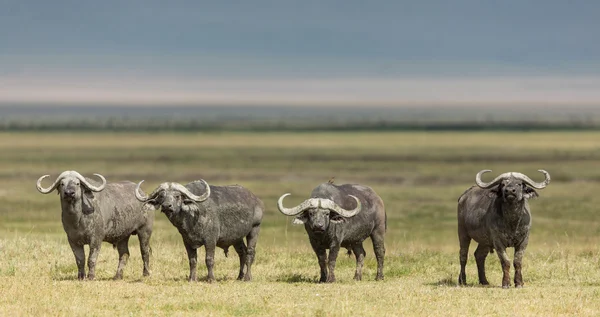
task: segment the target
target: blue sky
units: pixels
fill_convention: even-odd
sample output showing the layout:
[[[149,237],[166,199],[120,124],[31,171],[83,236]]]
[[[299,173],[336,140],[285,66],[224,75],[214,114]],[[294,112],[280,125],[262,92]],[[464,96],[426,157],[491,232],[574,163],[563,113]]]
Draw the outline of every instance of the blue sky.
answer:
[[[228,2],[182,1],[25,1],[5,0],[0,3],[0,82],[0,102],[82,102],[86,100],[111,103],[125,102],[188,103],[270,103],[274,104],[323,102],[369,104],[451,103],[556,102],[595,103],[600,99],[600,40],[600,2],[586,1],[267,1]]]

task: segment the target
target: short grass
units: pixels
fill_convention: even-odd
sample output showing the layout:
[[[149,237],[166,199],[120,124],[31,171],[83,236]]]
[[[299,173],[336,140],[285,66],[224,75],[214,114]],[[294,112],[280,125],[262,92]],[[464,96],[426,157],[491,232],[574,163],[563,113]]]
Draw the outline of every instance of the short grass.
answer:
[[[525,133],[503,132],[467,133],[361,133],[155,133],[48,133],[0,133],[0,315],[215,315],[401,316],[414,315],[598,315],[600,311],[600,199],[600,133]],[[57,195],[40,195],[35,189],[35,180],[46,173],[55,177],[64,170],[76,170],[86,175],[101,173],[109,180],[143,180],[146,191],[163,181],[186,182],[202,178],[213,184],[243,184],[262,198],[266,206],[253,273],[255,279],[251,283],[236,282],[238,258],[233,250],[227,259],[220,251],[216,259],[216,283],[187,283],[188,266],[186,253],[178,233],[162,214],[158,214],[152,241],[152,276],[142,279],[137,239],[130,241],[131,256],[122,281],[111,281],[117,266],[117,252],[105,243],[99,257],[96,281],[77,282],[75,262],[60,221],[60,208]],[[474,259],[470,257],[467,269],[468,287],[456,286],[459,268],[456,229],[456,199],[471,183],[480,169],[493,169],[492,174],[517,170],[541,180],[540,168],[550,171],[553,181],[532,204],[534,223],[524,265],[525,289],[500,289],[500,268],[495,253],[488,257],[488,277],[492,286],[479,287]],[[355,259],[340,254],[335,284],[318,284],[318,265],[302,226],[291,226],[291,219],[276,211],[276,198],[289,191],[288,205],[306,199],[313,187],[335,176],[336,183],[361,183],[375,188],[386,204],[388,222],[385,282],[373,282],[376,265],[369,239],[365,242],[367,253],[363,282],[352,281]],[[199,265],[199,277],[206,274],[204,265]]]

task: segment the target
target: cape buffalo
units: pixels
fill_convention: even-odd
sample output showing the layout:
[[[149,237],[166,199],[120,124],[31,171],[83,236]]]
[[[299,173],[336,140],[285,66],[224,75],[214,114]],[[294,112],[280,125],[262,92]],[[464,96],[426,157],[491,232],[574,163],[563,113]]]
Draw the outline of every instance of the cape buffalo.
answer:
[[[123,270],[129,257],[128,241],[131,235],[138,235],[143,262],[143,275],[147,277],[150,273],[149,268],[150,240],[154,218],[154,213],[150,210],[145,210],[142,203],[138,202],[134,195],[135,183],[127,182],[107,183],[105,178],[99,174],[93,174],[101,179],[103,185],[97,186],[93,185],[91,180],[74,171],[65,171],[59,175],[53,184],[46,189],[41,186],[41,181],[50,175],[44,175],[37,180],[37,190],[43,194],[47,194],[57,189],[61,202],[63,227],[67,235],[69,243],[75,256],[78,269],[78,279],[85,279],[85,260],[84,245],[88,244],[90,249],[88,259],[88,279],[94,279],[96,261],[103,241],[109,242],[117,248],[119,255],[119,262],[115,279],[122,278]]]
[[[355,280],[361,280],[365,251],[363,247],[363,242],[367,237],[371,238],[378,265],[377,270],[376,280],[382,280],[385,250],[384,243],[384,237],[386,229],[386,215],[382,199],[370,188],[366,186],[352,184],[336,185],[329,183],[325,183],[316,187],[312,192],[310,198],[293,208],[284,208],[283,199],[290,194],[285,194],[278,199],[278,208],[281,213],[290,216],[298,215],[293,222],[298,224],[303,223],[313,249],[317,256],[321,271],[320,282],[334,282],[336,261],[340,247],[347,248],[349,252],[354,252],[356,259],[356,265]],[[329,249],[329,256],[327,256],[327,249]]]
[[[477,263],[479,282],[484,285],[489,284],[485,275],[485,260],[488,253],[497,252],[503,271],[502,288],[510,288],[510,261],[506,251],[506,247],[514,247],[514,266],[515,270],[514,281],[515,287],[523,287],[523,281],[521,272],[523,255],[528,243],[529,233],[531,225],[531,216],[528,199],[539,196],[534,189],[543,189],[550,183],[550,174],[543,170],[538,170],[545,175],[545,180],[540,183],[535,182],[525,175],[520,173],[512,172],[501,174],[489,183],[484,183],[481,179],[481,175],[491,170],[483,170],[476,174],[476,184],[464,192],[458,199],[458,234],[460,245],[460,259],[461,269],[459,277],[459,284],[466,284],[465,270],[471,238],[479,244],[474,254]]]
[[[143,193],[140,188],[142,181],[136,186],[135,193],[138,200],[152,205],[156,208],[160,207],[172,224],[177,228],[181,235],[188,254],[190,270],[189,281],[196,281],[197,249],[204,245],[206,253],[205,260],[208,272],[207,280],[212,283],[215,279],[213,274],[214,260],[214,255],[216,247],[224,248],[226,256],[229,247],[233,245],[240,258],[240,267],[238,279],[248,281],[252,279],[251,268],[255,255],[255,249],[264,210],[264,203],[246,188],[237,185],[229,186],[210,186],[203,180],[192,182],[184,186],[178,183],[170,182],[163,183],[148,196]],[[247,245],[243,242],[245,236]]]

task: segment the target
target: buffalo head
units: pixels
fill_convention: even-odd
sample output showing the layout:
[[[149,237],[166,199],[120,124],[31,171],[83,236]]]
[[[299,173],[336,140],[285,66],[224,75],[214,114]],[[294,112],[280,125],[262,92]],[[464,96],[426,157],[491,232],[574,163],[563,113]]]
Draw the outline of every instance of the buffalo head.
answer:
[[[107,183],[105,178],[99,174],[93,174],[102,180],[102,185],[98,186],[95,186],[88,182],[82,175],[75,171],[65,171],[59,175],[51,186],[47,188],[41,187],[41,182],[51,175],[45,175],[39,178],[36,185],[38,191],[46,195],[56,189],[61,198],[61,200],[72,203],[81,200],[83,200],[84,211],[93,212],[93,206],[91,202],[93,196],[92,192],[99,192],[103,190]]]
[[[537,192],[532,188],[539,189],[543,189],[550,183],[550,176],[548,172],[544,170],[538,170],[545,175],[545,179],[542,183],[535,182],[525,175],[520,173],[514,172],[503,173],[490,182],[485,184],[481,179],[481,175],[487,172],[491,172],[491,170],[481,170],[476,176],[476,183],[480,188],[487,189],[491,188],[497,185],[497,194],[506,202],[512,203],[538,196]]]
[[[327,230],[330,222],[335,223],[340,223],[360,212],[361,208],[361,203],[357,197],[350,195],[356,202],[356,207],[352,210],[345,210],[330,199],[318,198],[311,198],[306,200],[296,207],[290,208],[285,208],[283,205],[283,199],[290,194],[288,193],[280,197],[278,201],[278,208],[281,213],[290,216],[297,216],[293,223],[307,223],[310,228],[313,232],[319,233]]]
[[[166,182],[159,185],[150,195],[146,196],[141,189],[142,180],[136,187],[135,194],[136,198],[140,201],[151,205],[155,208],[160,208],[167,216],[178,213],[181,211],[190,212],[197,210],[197,203],[204,201],[210,196],[210,187],[204,180],[196,181],[203,183],[206,191],[203,195],[199,196],[194,194],[184,186],[178,183],[172,182]]]

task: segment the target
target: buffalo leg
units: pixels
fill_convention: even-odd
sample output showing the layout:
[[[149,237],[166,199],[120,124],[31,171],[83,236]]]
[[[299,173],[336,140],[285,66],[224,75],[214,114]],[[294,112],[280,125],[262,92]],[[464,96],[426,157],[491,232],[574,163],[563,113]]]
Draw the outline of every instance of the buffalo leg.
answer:
[[[138,237],[140,244],[140,250],[143,262],[143,276],[150,276],[150,256],[151,250],[149,240],[150,242],[151,233],[153,233],[149,230],[138,230]]]
[[[461,236],[459,233],[459,241],[460,247],[459,256],[461,269],[460,270],[459,279],[458,281],[459,285],[466,285],[466,266],[468,258],[468,252],[471,240],[471,238],[467,236]]]
[[[328,267],[328,275],[326,281],[327,283],[331,283],[335,282],[336,278],[335,277],[335,269],[337,257],[340,249],[340,245],[332,245],[329,252],[327,265]]]
[[[362,243],[358,243],[353,246],[353,251],[355,255],[356,259],[356,270],[354,278],[355,280],[360,281],[362,278],[362,271],[364,262],[364,258],[366,253],[363,247]]]
[[[519,288],[523,287],[522,268],[522,261],[525,250],[525,246],[520,246],[515,248],[514,261],[514,266],[515,270],[514,281],[515,287]]]
[[[99,254],[101,247],[101,241],[96,241],[92,240],[90,244],[90,250],[88,260],[88,279],[91,280],[95,279],[95,267],[97,262],[97,258]]]
[[[188,279],[190,282],[195,281],[197,281],[197,249],[193,247],[184,241],[184,244],[188,255],[189,263],[189,267],[190,271]]]
[[[69,243],[76,260],[76,262],[78,269],[78,279],[82,281],[85,277],[85,256],[84,247],[76,244],[70,240],[69,239]]]
[[[319,245],[319,243],[311,239],[309,239],[309,240],[314,251],[317,257],[320,268],[320,278],[319,283],[323,283],[327,281],[328,274],[327,267],[327,249]]]
[[[490,247],[479,244],[477,248],[474,253],[474,254],[476,261],[478,272],[478,276],[480,284],[485,285],[489,285],[489,281],[488,283],[485,272],[485,261],[488,254],[490,250]]]
[[[510,286],[510,261],[507,253],[505,247],[495,247],[496,250],[502,267],[503,272],[502,287],[505,288],[509,288]]]
[[[206,250],[205,258],[205,262],[207,269],[208,273],[207,274],[207,283],[211,283],[215,281],[214,272],[214,258],[216,245],[205,245],[205,252]]]
[[[315,250],[315,251],[317,255],[318,261],[320,268],[320,278],[319,282],[323,283],[327,281],[328,276],[327,265],[327,254],[326,249],[318,249],[320,250]]]
[[[114,278],[115,280],[124,278],[123,277],[123,271],[126,264],[130,255],[129,251],[128,246],[129,237],[128,237],[118,242],[117,243],[117,248],[119,256],[119,261],[117,270],[116,274]]]
[[[383,269],[384,265],[385,249],[384,241],[384,237],[385,229],[380,230],[376,230],[370,235],[373,245],[374,252],[377,260],[377,271],[376,280],[378,281],[384,279]]]
[[[237,280],[241,280],[244,279],[245,274],[244,273],[244,266],[246,265],[247,257],[247,248],[243,241],[244,240],[241,240],[235,244],[234,245],[235,250],[239,257],[240,262],[240,266],[239,273],[237,279]]]
[[[248,249],[247,247],[247,255],[246,264],[247,270],[243,280],[248,281],[252,280],[251,268],[253,264],[255,257],[256,247],[260,230],[260,226],[254,226],[246,238],[247,242]]]

